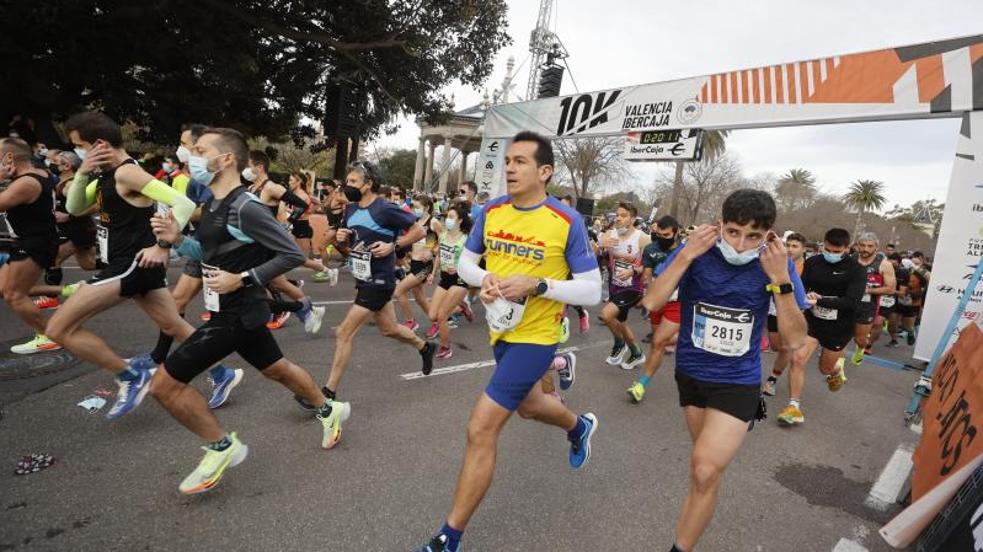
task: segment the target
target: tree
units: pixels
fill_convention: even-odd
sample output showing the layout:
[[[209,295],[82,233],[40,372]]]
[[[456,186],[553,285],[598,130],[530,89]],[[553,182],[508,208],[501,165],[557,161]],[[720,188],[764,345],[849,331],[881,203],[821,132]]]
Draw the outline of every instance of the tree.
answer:
[[[370,157],[382,170],[387,184],[412,189],[412,186],[416,163],[416,151],[408,149],[396,149],[381,147],[383,148],[375,148]]]
[[[815,185],[815,177],[806,169],[797,168],[791,170],[786,174],[780,177],[775,188],[776,202],[780,210],[791,210],[803,208],[807,208],[815,199],[817,192]]]
[[[133,121],[157,142],[175,143],[179,124],[189,121],[235,127],[250,136],[266,135],[276,142],[289,137],[313,137],[313,128],[301,126],[301,116],[317,122],[325,119],[325,89],[330,82],[349,82],[363,92],[365,110],[358,119],[362,138],[371,138],[403,112],[437,121],[446,116],[450,101],[441,90],[452,81],[478,87],[492,71],[495,54],[511,40],[506,33],[506,1],[432,0],[425,2],[393,2],[386,0],[164,0],[152,3],[111,0],[64,0],[48,2],[14,2],[4,7],[4,21],[18,21],[0,34],[4,62],[0,68],[0,116],[6,124],[17,113],[30,122],[42,139],[57,142],[52,122],[84,108],[101,108],[116,119]]]
[[[852,184],[849,190],[842,198],[846,205],[857,211],[857,217],[854,228],[854,236],[856,237],[860,230],[864,213],[868,211],[878,210],[882,208],[887,201],[883,194],[883,183],[878,181],[870,180],[859,180]]]
[[[554,142],[554,147],[559,163],[560,176],[569,178],[576,197],[590,197],[602,184],[618,184],[633,174],[623,157],[624,142],[622,137],[586,137],[582,138],[558,140]]]
[[[730,130],[719,130],[717,131],[705,131],[704,135],[703,150],[703,161],[710,161],[726,152],[726,139],[729,134]],[[671,195],[672,197],[670,207],[669,214],[675,217],[679,217],[679,204],[683,190],[683,176],[684,168],[687,163],[681,161],[675,163],[675,173]]]

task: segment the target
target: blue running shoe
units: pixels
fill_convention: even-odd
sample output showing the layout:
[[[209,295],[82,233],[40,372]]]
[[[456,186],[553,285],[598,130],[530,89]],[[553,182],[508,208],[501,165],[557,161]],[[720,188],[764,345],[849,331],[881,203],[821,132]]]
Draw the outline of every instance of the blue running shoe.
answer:
[[[116,402],[106,415],[107,419],[113,420],[121,417],[137,407],[142,401],[149,390],[149,385],[152,378],[151,370],[137,370],[139,375],[134,380],[125,380],[117,377],[116,381],[119,387]],[[131,363],[131,368],[135,367]]]
[[[145,353],[126,360],[128,364],[136,370],[143,371],[152,371],[158,366],[152,359],[149,353]]]
[[[414,550],[413,552],[460,552],[460,545],[452,548],[449,544],[449,540],[447,536],[442,533],[433,537],[428,544]]]
[[[240,383],[243,377],[243,370],[239,369],[232,369],[222,366],[218,366],[219,370],[213,370],[213,374],[210,379],[212,384],[212,392],[208,401],[208,407],[211,409],[216,409],[220,407],[227,401],[232,389]],[[219,371],[221,375],[216,375]]]
[[[586,428],[578,439],[570,439],[571,446],[569,456],[570,465],[574,468],[580,468],[588,461],[591,450],[590,442],[592,437],[598,426],[598,421],[596,417],[593,413],[587,413],[579,417],[586,424]]]
[[[559,381],[560,389],[564,391],[569,390],[575,382],[575,378],[576,358],[575,354],[571,352],[567,352],[559,356],[565,360],[565,368],[557,370]]]

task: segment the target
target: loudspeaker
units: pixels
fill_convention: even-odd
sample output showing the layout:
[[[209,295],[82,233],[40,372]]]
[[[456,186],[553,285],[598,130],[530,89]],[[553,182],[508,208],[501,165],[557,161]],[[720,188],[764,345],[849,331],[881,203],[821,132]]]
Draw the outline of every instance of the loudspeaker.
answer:
[[[537,97],[540,98],[559,96],[564,70],[562,66],[553,65],[542,68]]]
[[[354,86],[346,83],[328,85],[326,89],[326,97],[324,131],[326,136],[335,137],[351,137],[355,135],[357,130],[358,96]]]
[[[579,214],[586,216],[593,216],[595,199],[593,199],[580,197],[576,199],[576,209]]]

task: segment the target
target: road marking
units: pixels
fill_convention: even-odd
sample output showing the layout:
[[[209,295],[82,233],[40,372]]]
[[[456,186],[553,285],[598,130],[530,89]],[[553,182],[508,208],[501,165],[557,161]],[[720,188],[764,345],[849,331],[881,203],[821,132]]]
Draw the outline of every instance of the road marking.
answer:
[[[852,540],[844,538],[841,538],[837,543],[832,550],[832,552],[866,552],[869,550],[860,544]]]
[[[913,451],[910,445],[902,444],[895,451],[873,486],[865,502],[867,506],[883,511],[896,502],[903,487],[913,467],[912,455]]]
[[[400,374],[399,377],[406,381],[419,379],[461,372],[494,365],[495,361],[493,359],[434,369],[432,373],[428,376],[424,376],[421,371]],[[567,347],[556,350],[558,354],[567,352],[580,351],[607,346],[606,342],[601,342],[588,345]]]
[[[916,424],[914,424],[910,426],[911,431],[918,435],[922,434],[923,427],[921,421],[920,421]]]
[[[349,304],[353,303],[353,300],[333,300],[331,301],[312,301],[311,304],[316,306],[333,305],[345,304]]]

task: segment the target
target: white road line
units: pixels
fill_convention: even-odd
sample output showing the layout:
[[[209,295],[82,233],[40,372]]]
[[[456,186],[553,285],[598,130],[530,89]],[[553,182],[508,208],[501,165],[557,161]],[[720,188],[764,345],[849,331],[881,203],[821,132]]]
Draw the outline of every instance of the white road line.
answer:
[[[430,376],[425,376],[419,371],[401,374],[398,376],[404,380],[407,381],[461,372],[495,365],[495,360],[481,361],[445,367],[434,369]],[[600,342],[587,345],[566,347],[557,350],[558,353],[562,353],[576,351],[580,351],[609,345],[605,342]]]
[[[353,303],[353,300],[334,300],[332,301],[312,301],[311,304],[316,306],[331,305],[345,304],[349,304]]]
[[[841,538],[837,543],[832,550],[832,552],[866,552],[869,550],[860,544],[852,540],[844,538]]]
[[[873,486],[865,502],[867,506],[883,511],[896,502],[901,491],[913,467],[912,457],[913,451],[910,445],[902,444],[895,451]]]

